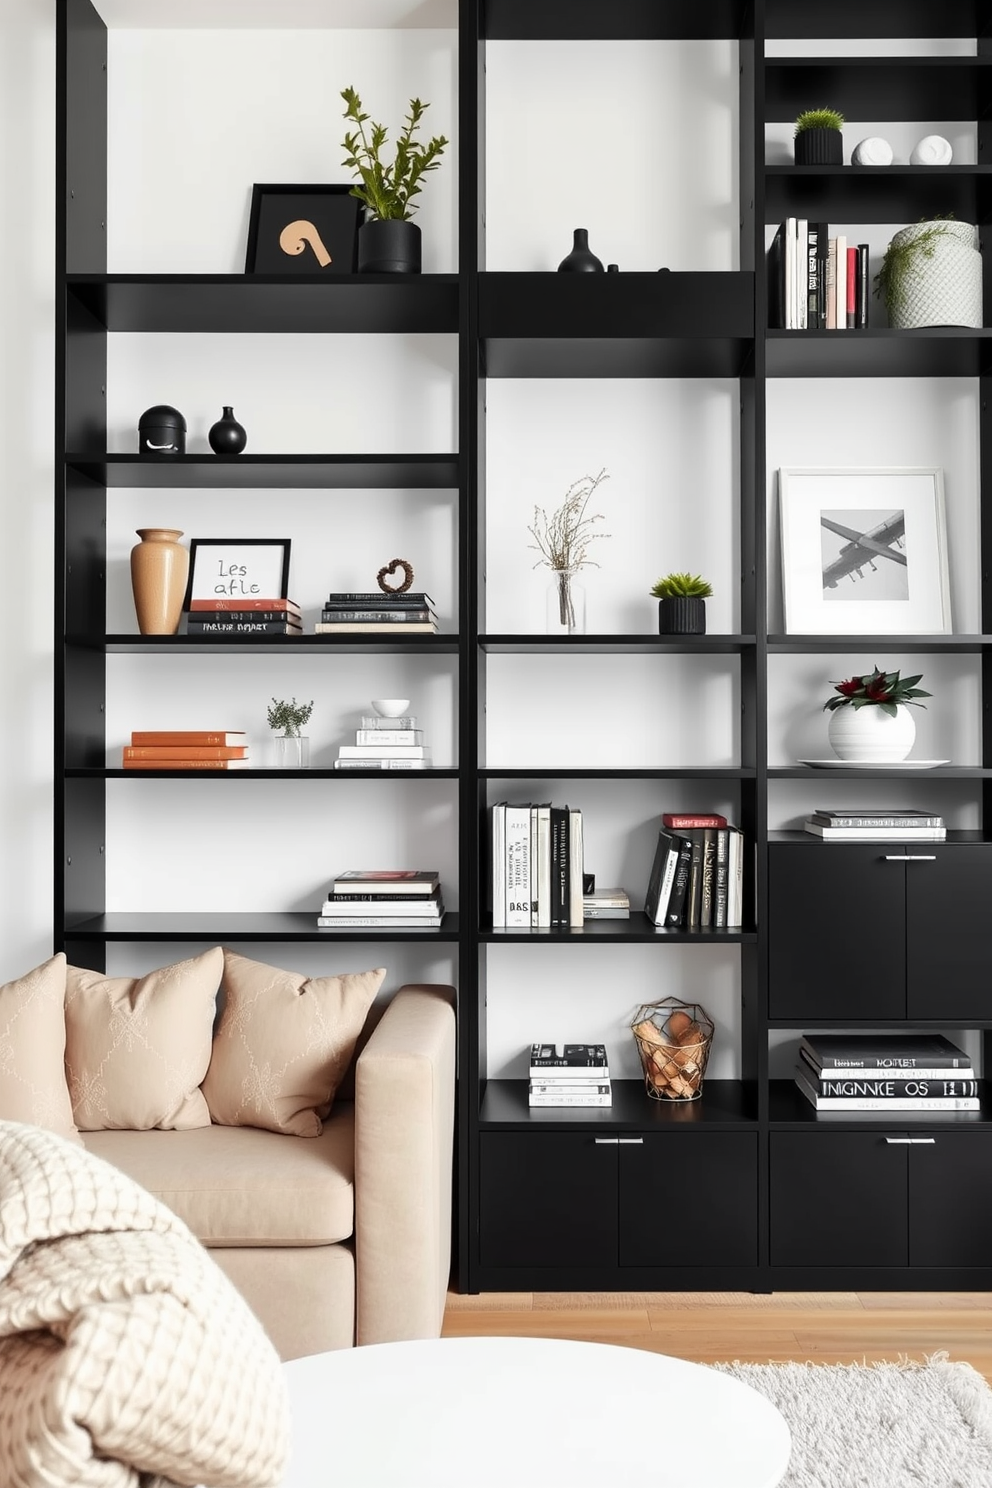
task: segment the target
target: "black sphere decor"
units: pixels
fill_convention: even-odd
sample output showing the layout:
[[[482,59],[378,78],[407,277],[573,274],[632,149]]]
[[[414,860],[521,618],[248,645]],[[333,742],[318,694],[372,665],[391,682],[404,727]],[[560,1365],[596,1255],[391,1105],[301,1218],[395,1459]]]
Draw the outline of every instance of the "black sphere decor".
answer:
[[[843,165],[843,136],[840,130],[829,128],[814,128],[800,131],[795,137],[795,164],[800,165]]]
[[[659,634],[665,635],[706,634],[706,618],[705,599],[697,597],[677,596],[659,600],[658,611]]]
[[[211,448],[216,454],[237,455],[243,451],[247,442],[247,436],[244,427],[236,420],[231,406],[223,406],[223,417],[212,425],[208,433],[208,438]]]
[[[358,272],[366,273],[420,274],[421,270],[422,248],[421,228],[416,224],[404,219],[373,219],[365,222],[358,230]]]

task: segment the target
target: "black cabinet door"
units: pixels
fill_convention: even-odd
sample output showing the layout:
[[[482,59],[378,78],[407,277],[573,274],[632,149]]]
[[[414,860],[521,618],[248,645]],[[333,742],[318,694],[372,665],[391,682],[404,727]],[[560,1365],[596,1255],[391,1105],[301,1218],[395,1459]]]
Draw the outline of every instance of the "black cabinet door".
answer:
[[[905,1017],[906,931],[905,892],[906,865],[887,858],[902,856],[902,844],[858,844],[811,842],[807,844],[772,844],[769,849],[769,1017],[776,1019],[889,1019]]]
[[[713,1132],[688,1134],[679,1131],[624,1141],[620,1147],[620,1265],[639,1266],[754,1265],[757,1261],[757,1134],[749,1132]]]
[[[770,1133],[770,1259],[773,1266],[905,1266],[910,1255],[907,1238],[908,1174],[908,1146],[887,1142],[883,1133],[807,1131]]]
[[[988,1266],[992,1251],[992,1132],[956,1130],[930,1134],[914,1133],[909,1155],[909,1259],[913,1266]]]
[[[907,1011],[909,1018],[980,1020],[992,1018],[992,845],[982,844],[922,844],[906,850],[912,854],[906,865],[907,916]]]
[[[480,1136],[480,1257],[483,1267],[617,1266],[617,1138],[606,1144],[597,1144],[592,1133],[486,1132]]]

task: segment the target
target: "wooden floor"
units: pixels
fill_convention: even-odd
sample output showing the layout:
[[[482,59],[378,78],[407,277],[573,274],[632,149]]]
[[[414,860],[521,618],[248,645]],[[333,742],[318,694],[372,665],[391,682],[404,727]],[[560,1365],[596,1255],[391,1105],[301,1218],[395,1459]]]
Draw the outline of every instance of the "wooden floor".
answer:
[[[969,1362],[992,1384],[992,1294],[986,1293],[664,1293],[484,1293],[473,1296],[449,1292],[442,1336],[514,1335],[588,1340],[653,1350],[704,1363],[723,1361],[810,1361],[828,1363],[917,1359],[945,1349],[951,1359]]]

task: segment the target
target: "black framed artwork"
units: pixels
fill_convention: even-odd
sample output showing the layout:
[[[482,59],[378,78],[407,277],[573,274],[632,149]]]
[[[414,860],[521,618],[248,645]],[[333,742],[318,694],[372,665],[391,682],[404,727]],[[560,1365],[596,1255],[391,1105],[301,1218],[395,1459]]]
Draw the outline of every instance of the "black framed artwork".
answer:
[[[357,265],[357,236],[364,208],[359,199],[350,195],[351,186],[342,184],[314,185],[254,184],[252,194],[245,273],[328,275],[355,273]]]
[[[192,601],[244,600],[248,606],[262,599],[288,598],[291,539],[238,538],[228,539],[194,539],[190,540],[189,578],[183,608],[189,610]]]

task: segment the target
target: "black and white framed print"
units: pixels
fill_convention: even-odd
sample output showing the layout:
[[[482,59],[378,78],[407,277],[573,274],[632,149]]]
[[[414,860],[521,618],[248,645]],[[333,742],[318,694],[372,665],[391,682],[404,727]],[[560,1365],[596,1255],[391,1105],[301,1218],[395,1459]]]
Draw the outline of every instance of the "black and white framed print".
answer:
[[[357,236],[365,209],[359,199],[350,195],[351,187],[343,184],[311,185],[254,184],[252,195],[246,263],[246,274],[353,274],[357,266]]]
[[[190,542],[190,569],[184,608],[188,610],[192,601],[200,600],[241,599],[247,602],[262,599],[288,598],[288,588],[291,540],[254,538],[214,539],[192,538]]]
[[[786,634],[895,635],[951,633],[951,621],[942,469],[934,467],[784,468],[778,472],[782,541],[784,621]]]

